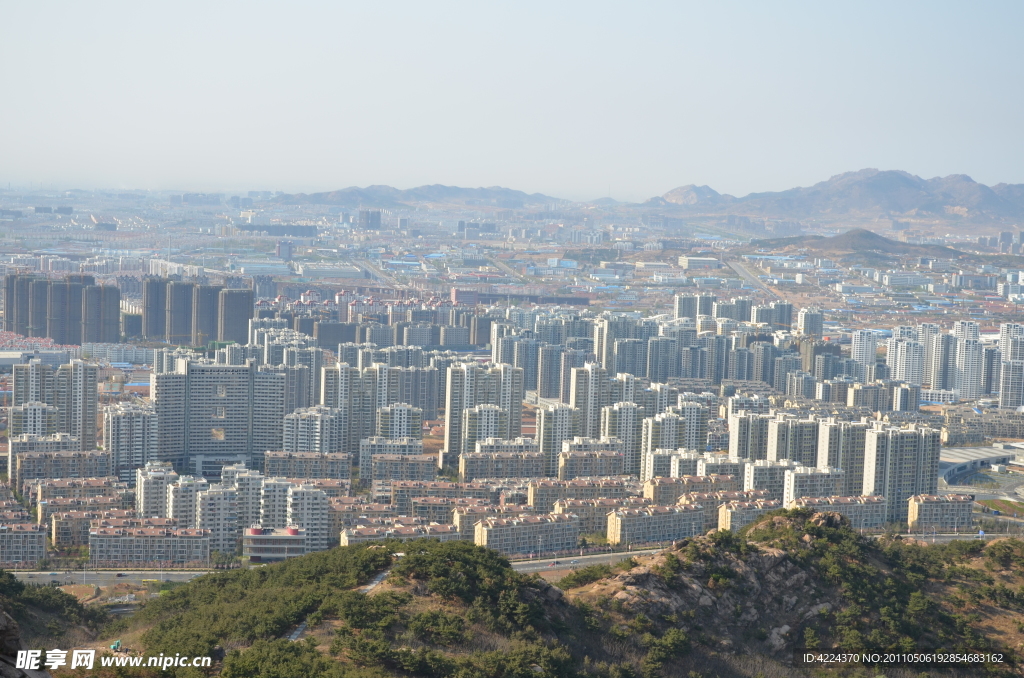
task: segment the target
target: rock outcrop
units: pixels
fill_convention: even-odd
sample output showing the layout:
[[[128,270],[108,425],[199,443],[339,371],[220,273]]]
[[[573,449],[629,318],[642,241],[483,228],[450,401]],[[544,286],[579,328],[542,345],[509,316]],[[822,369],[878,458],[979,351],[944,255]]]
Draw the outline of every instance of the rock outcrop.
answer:
[[[626,619],[642,613],[649,620],[671,620],[671,626],[684,629],[687,633],[717,639],[720,651],[763,654],[786,662],[790,652],[803,642],[803,628],[813,621],[814,616],[826,614],[837,607],[838,597],[833,588],[816,578],[780,549],[762,546],[742,557],[720,550],[713,557],[691,561],[685,557],[685,541],[679,548],[641,559],[638,566],[570,593],[573,598],[581,597],[594,602],[607,597]],[[828,523],[832,517],[822,513],[818,518]],[[698,537],[693,541],[706,543],[706,537]]]
[[[17,651],[25,649],[22,644],[18,624],[0,606],[0,678],[50,678],[50,674],[45,671],[39,671],[20,669],[16,668]]]

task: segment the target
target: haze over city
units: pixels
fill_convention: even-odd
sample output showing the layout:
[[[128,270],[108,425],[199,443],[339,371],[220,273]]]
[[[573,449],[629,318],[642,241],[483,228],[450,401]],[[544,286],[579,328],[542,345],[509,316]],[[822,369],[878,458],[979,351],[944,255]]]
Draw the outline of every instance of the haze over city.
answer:
[[[985,184],[1024,182],[1021,63],[1024,49],[1016,35],[1024,11],[1018,3],[860,3],[843,7],[808,3],[645,3],[627,9],[617,3],[519,3],[514,6],[400,3],[385,7],[311,2],[282,7],[273,3],[112,3],[5,3],[0,32],[2,105],[0,112],[0,185],[200,191],[273,190],[311,192],[377,184],[408,188],[425,184],[500,186],[578,201],[605,197],[638,202],[690,182],[735,195],[807,186],[839,173],[869,167],[906,170],[926,178],[964,173]]]
[[[283,678],[819,678],[824,675],[1019,678],[1024,654],[1024,152],[1021,3],[328,3],[324,2],[0,3],[0,677],[5,678]]]

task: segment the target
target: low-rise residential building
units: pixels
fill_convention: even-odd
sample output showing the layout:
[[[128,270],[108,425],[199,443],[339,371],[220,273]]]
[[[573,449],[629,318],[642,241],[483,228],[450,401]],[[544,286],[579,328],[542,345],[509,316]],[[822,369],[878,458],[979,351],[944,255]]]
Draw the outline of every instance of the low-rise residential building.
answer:
[[[351,480],[345,479],[319,478],[308,478],[310,479],[292,477],[285,480],[292,485],[305,485],[313,487],[322,491],[329,498],[346,497],[351,495]]]
[[[489,517],[513,517],[529,513],[524,507],[513,506],[479,505],[477,506],[456,506],[452,512],[452,521],[459,533],[462,540],[475,541],[475,526],[477,522]]]
[[[807,508],[819,512],[825,511],[839,513],[848,518],[853,529],[872,530],[882,529],[887,521],[888,502],[885,497],[877,495],[868,496],[850,496],[810,497],[798,498],[787,504],[785,508]]]
[[[787,506],[796,499],[806,497],[824,497],[839,496],[844,478],[844,470],[832,467],[819,468],[803,466],[799,466],[786,471],[783,501]]]
[[[513,518],[485,518],[476,523],[474,541],[476,545],[492,549],[507,556],[519,554],[556,552],[565,551],[577,548],[580,532],[580,521],[577,516],[570,514],[544,514],[542,515],[524,515]]]
[[[908,527],[913,531],[955,532],[969,529],[973,523],[972,510],[974,501],[970,495],[947,494],[945,495],[914,495],[908,501]]]
[[[57,479],[106,477],[111,475],[111,455],[107,452],[96,450],[92,451],[47,451],[23,452],[11,456],[14,462],[11,472],[12,487],[22,488],[25,482],[32,479]]]
[[[532,509],[538,512],[550,512],[554,507],[555,502],[561,499],[591,499],[602,498],[621,499],[629,494],[629,487],[625,481],[616,479],[576,479],[555,481],[543,480],[531,481],[528,486],[527,502]]]
[[[453,523],[453,512],[456,508],[477,507],[485,507],[493,505],[488,499],[476,498],[418,497],[414,497],[411,501],[412,508],[411,516],[422,519],[429,523],[449,524]]]
[[[395,506],[398,514],[407,515],[412,511],[412,498],[416,497],[479,498],[485,498],[493,502],[497,499],[490,486],[476,483],[459,483],[435,481],[431,482],[413,481],[396,481],[391,483],[391,504]]]
[[[721,527],[719,520],[719,509],[723,504],[733,501],[750,501],[770,499],[766,490],[737,490],[735,491],[701,492],[687,493],[679,497],[677,503],[682,505],[689,504],[697,504],[705,507],[705,521],[704,530],[707,531]]]
[[[102,496],[86,498],[55,498],[39,503],[36,509],[37,516],[36,523],[45,526],[49,526],[53,515],[58,513],[70,511],[84,511],[105,513],[125,509],[122,498],[114,496]]]
[[[275,476],[293,478],[318,478],[351,479],[352,459],[350,455],[341,453],[294,452],[272,451],[266,451],[264,455],[264,475],[271,477]]]
[[[658,505],[632,509],[622,509],[608,513],[607,519],[607,540],[611,545],[628,544],[662,543],[702,534],[705,522],[704,507],[696,504],[684,505]]]
[[[242,554],[243,560],[252,563],[272,563],[307,554],[305,531],[295,526],[280,528],[265,528],[257,524],[243,530],[242,543]]]
[[[362,521],[396,516],[395,507],[389,504],[374,503],[366,502],[363,498],[355,497],[329,497],[327,517],[328,525],[328,536],[331,547],[338,545],[341,531],[347,528],[354,527]]]
[[[762,515],[771,511],[780,509],[784,506],[780,500],[768,499],[757,499],[752,501],[734,500],[720,505],[718,511],[718,528],[724,530],[738,531],[743,527],[755,521]]]
[[[539,451],[539,447],[537,441],[532,438],[521,437],[506,440],[492,437],[487,438],[476,442],[474,452],[488,454],[499,453],[534,453]]]
[[[29,523],[0,524],[0,568],[25,568],[34,567],[46,557],[46,529],[41,525]]]
[[[624,457],[623,453],[616,451],[602,450],[594,451],[563,451],[558,454],[558,480],[571,480],[583,477],[595,477],[620,475],[623,473]]]
[[[176,529],[149,527],[127,528],[100,528],[91,528],[89,540],[90,566],[95,567],[153,566],[208,566],[210,562],[210,537],[205,530],[184,528]]]
[[[93,521],[103,517],[102,512],[88,511],[67,511],[53,514],[50,519],[50,538],[54,547],[63,548],[88,545],[89,533]]]
[[[558,514],[574,514],[580,518],[580,530],[583,535],[599,533],[605,534],[607,529],[607,517],[609,512],[625,508],[636,508],[651,505],[651,501],[643,497],[627,496],[616,499],[605,498],[593,499],[561,499],[554,502],[553,513]]]
[[[55,498],[86,498],[98,496],[119,496],[126,493],[131,493],[132,504],[134,504],[134,493],[127,484],[119,481],[113,476],[104,477],[56,479],[35,479],[26,481],[25,490],[25,496],[30,497],[33,504]]]
[[[372,465],[372,456],[380,454],[395,455],[423,455],[423,442],[421,438],[405,437],[393,439],[376,436],[360,440],[359,446],[359,465],[361,477]]]
[[[519,478],[544,477],[546,469],[545,454],[537,451],[500,451],[498,452],[480,452],[461,454],[459,460],[459,474],[462,481],[472,481],[479,478]],[[477,442],[477,450],[484,446],[481,442]],[[531,439],[515,439],[528,441],[532,443]],[[537,445],[529,445],[535,450]]]
[[[437,475],[437,457],[430,455],[403,455],[379,454],[371,456],[371,467],[367,475],[361,475],[362,481],[430,481],[435,479]]]
[[[643,488],[643,496],[650,500],[652,504],[662,506],[676,503],[681,495],[693,492],[735,491],[741,489],[739,481],[735,476],[725,475],[716,476],[685,476],[677,478],[665,477],[655,477],[645,482]]]
[[[31,514],[18,502],[12,499],[0,499],[0,524],[4,524],[27,523],[32,522]],[[0,497],[2,497],[4,488],[0,485]]]
[[[102,512],[94,511],[69,511],[57,513],[50,517],[50,536],[52,544],[58,548],[64,548],[78,546],[88,546],[90,531],[94,528],[116,528],[139,527],[174,528],[178,527],[176,520],[169,518],[134,518],[134,511],[115,510]]]
[[[340,542],[342,546],[375,541],[395,540],[404,541],[425,538],[437,539],[441,541],[458,541],[461,537],[455,525],[449,524],[436,524],[434,525],[402,525],[345,529],[340,536]]]

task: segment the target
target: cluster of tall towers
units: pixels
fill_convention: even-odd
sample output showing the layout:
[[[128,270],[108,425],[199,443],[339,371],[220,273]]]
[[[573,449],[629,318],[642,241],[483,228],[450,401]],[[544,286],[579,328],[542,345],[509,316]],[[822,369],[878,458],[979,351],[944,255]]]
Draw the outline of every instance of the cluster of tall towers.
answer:
[[[212,341],[246,343],[248,335],[248,322],[253,314],[253,293],[251,289],[226,289],[221,286],[196,284],[191,282],[175,281],[164,278],[149,278],[143,281],[143,301],[142,334],[146,339],[180,345],[187,344],[199,346],[205,345]]]
[[[49,337],[57,344],[76,345],[84,343],[111,343],[119,341],[121,335],[120,322],[120,291],[116,286],[96,285],[92,275],[69,275],[60,280],[45,278],[27,274],[9,274],[4,277],[4,330],[29,337]]]

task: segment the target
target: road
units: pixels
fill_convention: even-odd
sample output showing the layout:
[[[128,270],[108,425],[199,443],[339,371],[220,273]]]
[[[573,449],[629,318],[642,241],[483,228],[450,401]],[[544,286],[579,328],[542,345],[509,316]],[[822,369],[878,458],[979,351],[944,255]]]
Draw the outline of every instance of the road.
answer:
[[[66,582],[73,584],[84,584],[105,587],[120,583],[130,583],[140,585],[145,580],[150,579],[164,581],[187,581],[208,572],[171,570],[155,571],[123,571],[124,577],[117,577],[118,572],[114,571],[74,571],[69,574],[59,572],[52,574],[45,572],[13,572],[19,580],[28,583],[48,584],[51,580],[59,580],[62,585]]]
[[[749,271],[744,264],[734,261],[729,261],[728,263],[731,268],[747,282],[759,289],[775,297],[779,297],[779,295],[762,282],[758,277]]]
[[[557,558],[559,565],[554,567],[566,569],[572,561],[578,561],[574,566],[581,567],[600,564],[614,564],[633,556],[655,554],[663,549],[652,549],[591,555],[587,556],[561,556]],[[555,559],[548,557],[525,561],[513,561],[512,565],[515,570],[521,572],[537,572],[546,570]]]

